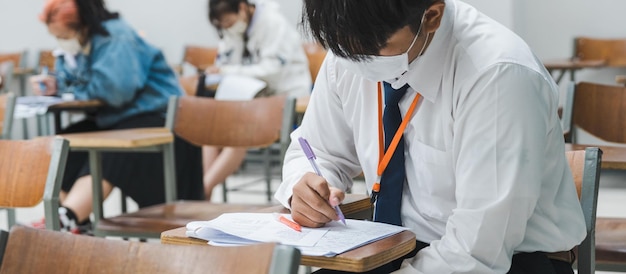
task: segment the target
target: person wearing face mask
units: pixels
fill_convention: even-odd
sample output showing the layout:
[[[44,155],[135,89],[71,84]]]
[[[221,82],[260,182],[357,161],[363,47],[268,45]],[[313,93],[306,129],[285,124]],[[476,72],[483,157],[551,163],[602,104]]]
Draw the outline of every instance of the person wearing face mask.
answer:
[[[303,21],[317,41],[329,50],[316,82],[301,126],[292,133],[291,140],[305,137],[315,153],[323,177],[317,176],[297,141],[290,144],[284,160],[283,180],[274,197],[290,210],[294,220],[306,227],[318,227],[339,219],[333,207],[341,203],[355,176],[363,172],[374,207],[374,221],[404,226],[416,234],[417,248],[405,257],[367,273],[573,273],[571,249],[586,237],[585,222],[566,158],[562,131],[557,113],[558,89],[552,78],[524,41],[512,32],[466,3],[455,0],[304,0]],[[321,269],[318,273],[339,273]]]
[[[53,96],[62,93],[71,93],[79,100],[97,99],[105,104],[84,120],[68,126],[61,133],[164,126],[167,106],[170,96],[181,96],[182,92],[175,75],[158,49],[147,43],[116,13],[108,11],[103,0],[46,0],[40,19],[47,27],[49,32],[57,39],[59,48],[55,66],[55,74],[48,76],[34,76],[31,81],[34,93]],[[164,184],[163,173],[154,171],[163,169],[162,157],[157,153],[103,153],[102,158],[103,187],[105,198],[114,187],[118,187],[142,207],[164,202]],[[77,233],[89,233],[90,225],[89,218],[92,208],[91,180],[86,152],[69,152],[62,185],[60,215],[62,230]],[[203,200],[202,190],[201,149],[175,137],[175,147],[179,199]]]
[[[262,80],[267,83],[267,90],[265,95],[278,95],[282,94],[295,97],[300,97],[310,94],[311,82],[308,63],[301,38],[294,25],[288,22],[279,10],[279,6],[276,2],[268,0],[261,0],[251,3],[246,0],[209,0],[209,19],[212,25],[216,28],[221,39],[218,48],[218,54],[215,65],[206,69],[206,74],[237,75],[252,77]],[[238,169],[244,159],[247,149],[228,147],[224,148],[205,146],[203,150],[204,178],[204,187],[206,200],[211,198],[213,188],[224,181],[227,177]]]

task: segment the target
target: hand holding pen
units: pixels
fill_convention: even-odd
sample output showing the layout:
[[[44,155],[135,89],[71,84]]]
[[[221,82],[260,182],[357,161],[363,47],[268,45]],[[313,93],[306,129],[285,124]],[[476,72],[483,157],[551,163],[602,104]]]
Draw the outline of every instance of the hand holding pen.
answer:
[[[304,152],[315,172],[318,176],[323,177],[321,171],[318,166],[315,160],[317,158],[316,157],[312,149],[308,143],[304,138],[300,137],[299,142]],[[341,222],[345,225],[346,224],[344,215],[339,207],[339,205],[336,205],[333,207],[336,213],[339,217]]]

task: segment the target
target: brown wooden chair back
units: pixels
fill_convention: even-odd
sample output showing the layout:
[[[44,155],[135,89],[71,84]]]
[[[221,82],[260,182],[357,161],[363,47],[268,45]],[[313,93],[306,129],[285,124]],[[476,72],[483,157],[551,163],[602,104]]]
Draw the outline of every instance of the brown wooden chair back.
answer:
[[[213,47],[190,46],[186,46],[184,53],[183,62],[187,62],[195,67],[200,70],[203,70],[210,66],[214,64],[217,56],[217,48]]]
[[[607,66],[614,67],[626,67],[626,39],[601,39],[585,37],[579,37],[575,39],[575,57],[581,60],[605,60]]]
[[[0,53],[0,63],[6,62],[9,61],[13,63],[15,67],[19,67],[22,65],[23,61],[22,62],[22,57],[24,53],[20,52],[16,53]]]
[[[193,75],[189,76],[179,76],[179,83],[181,87],[187,96],[195,96],[197,91],[198,79],[199,79],[198,75]]]
[[[39,56],[38,67],[40,68],[47,67],[50,72],[54,71],[56,58],[54,56],[52,51],[50,50],[42,50],[39,52]]]
[[[0,140],[0,185],[0,207],[10,208],[33,207],[37,205],[43,200],[46,219],[46,228],[59,230],[58,211],[60,187],[68,151],[68,141],[60,138],[38,138],[30,140]]]
[[[273,258],[278,257],[276,251],[281,246],[273,243],[267,243],[234,247],[220,247],[185,245],[169,245],[115,240],[83,236],[51,231],[39,230],[22,226],[15,226],[9,234],[1,266],[0,273],[52,273],[157,273],[167,274],[182,273],[196,274],[213,273],[245,273],[256,274],[279,273],[296,273],[282,269],[272,268],[274,263]],[[290,258],[279,258],[293,264],[294,256]],[[298,252],[297,263],[300,258]]]
[[[582,82],[570,87],[566,104],[564,118],[570,120],[569,125],[572,143],[576,143],[576,138],[574,128],[578,127],[603,140],[611,142],[626,143],[626,87],[591,83],[586,82]],[[571,116],[571,118],[566,118],[566,116]]]
[[[177,108],[175,112],[174,132],[181,137],[196,145],[207,145],[233,147],[266,147],[280,139],[286,98],[282,96],[275,96],[259,98],[247,101],[221,101],[208,98],[184,96],[178,98]]]
[[[317,43],[308,43],[304,45],[305,52],[309,63],[309,68],[311,76],[311,81],[315,82],[317,75],[326,56],[326,50]]]
[[[578,273],[583,274],[590,274],[595,273],[595,239],[596,217],[600,170],[602,151],[596,147],[590,147],[583,151],[566,151],[566,157],[571,170],[585,220],[587,235],[583,241],[577,248],[577,265]]]

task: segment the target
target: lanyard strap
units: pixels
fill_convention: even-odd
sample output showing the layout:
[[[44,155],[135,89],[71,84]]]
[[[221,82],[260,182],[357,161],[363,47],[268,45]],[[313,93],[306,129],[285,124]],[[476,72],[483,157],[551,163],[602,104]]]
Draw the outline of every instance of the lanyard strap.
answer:
[[[408,124],[411,119],[418,102],[421,97],[419,93],[416,94],[400,125],[393,138],[386,152],[384,149],[384,136],[382,106],[382,94],[383,90],[382,86],[382,82],[378,82],[378,116],[379,162],[377,170],[377,179],[372,188],[372,202],[375,202],[375,196],[380,190],[380,179],[390,160]]]

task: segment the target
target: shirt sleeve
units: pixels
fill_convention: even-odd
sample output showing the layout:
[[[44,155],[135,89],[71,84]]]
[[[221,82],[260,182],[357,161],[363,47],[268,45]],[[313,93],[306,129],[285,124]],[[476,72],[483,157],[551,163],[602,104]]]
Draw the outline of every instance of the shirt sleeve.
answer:
[[[454,117],[453,164],[455,169],[456,185],[455,195],[457,206],[447,221],[445,233],[441,239],[431,242],[430,246],[420,251],[412,260],[413,273],[505,273],[510,269],[512,255],[524,238],[527,222],[535,209],[541,193],[543,171],[545,166],[543,154],[553,119],[556,114],[553,90],[549,82],[540,73],[516,64],[505,63],[495,65],[463,85],[459,102],[452,112]]]
[[[84,83],[73,86],[73,91],[77,99],[98,99],[113,107],[121,107],[133,100],[137,91],[143,88],[147,79],[149,65],[142,63],[149,58],[142,57],[137,45],[130,39],[112,37],[96,48],[93,47],[90,58],[91,64],[89,70],[89,81]]]
[[[322,174],[330,185],[345,190],[352,186],[352,178],[362,172],[358,162],[351,128],[343,118],[343,111],[341,101],[336,88],[336,78],[334,74],[334,58],[329,54],[323,63],[301,126],[291,134],[291,143],[286,153],[283,169],[283,181],[276,192],[274,197],[286,207],[290,209],[289,200],[292,195],[292,188],[306,172],[315,172],[303,152],[298,141],[299,136],[306,138],[314,151]]]

